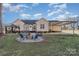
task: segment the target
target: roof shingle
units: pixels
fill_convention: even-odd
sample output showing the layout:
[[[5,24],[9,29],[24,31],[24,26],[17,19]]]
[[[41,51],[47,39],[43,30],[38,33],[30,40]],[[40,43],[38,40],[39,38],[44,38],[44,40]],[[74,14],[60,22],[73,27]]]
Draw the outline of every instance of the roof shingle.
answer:
[[[38,20],[20,20],[22,21],[26,24],[36,24],[34,23]]]

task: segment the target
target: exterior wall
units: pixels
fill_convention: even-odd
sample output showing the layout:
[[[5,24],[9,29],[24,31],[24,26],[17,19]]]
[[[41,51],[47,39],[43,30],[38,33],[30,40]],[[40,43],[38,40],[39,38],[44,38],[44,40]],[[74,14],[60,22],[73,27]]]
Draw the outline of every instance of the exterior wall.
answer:
[[[55,31],[54,32],[58,31],[56,32],[61,31],[61,27],[63,26],[54,24],[54,22],[50,22],[49,25],[49,31],[51,32]]]
[[[24,28],[27,32],[29,29],[28,30],[29,25],[27,23],[26,25],[25,23]]]
[[[37,21],[36,24],[36,31],[49,31],[49,22],[46,20],[40,19],[42,20]],[[41,29],[40,26],[42,24],[44,24],[44,29]]]
[[[60,31],[61,31],[61,26],[59,25],[51,25],[53,26],[49,26],[51,27],[51,31],[56,31],[54,32],[58,31],[57,32]]]
[[[37,30],[33,28],[35,27],[36,29],[36,25],[34,24],[26,24],[25,27],[26,31],[35,31]]]
[[[20,27],[20,31],[25,31],[26,29],[25,28],[25,24],[20,20],[16,20],[13,24]]]
[[[36,31],[36,24],[33,24],[33,29],[31,30]]]
[[[30,24],[28,28],[30,32],[31,30],[32,32],[32,29],[33,25]]]

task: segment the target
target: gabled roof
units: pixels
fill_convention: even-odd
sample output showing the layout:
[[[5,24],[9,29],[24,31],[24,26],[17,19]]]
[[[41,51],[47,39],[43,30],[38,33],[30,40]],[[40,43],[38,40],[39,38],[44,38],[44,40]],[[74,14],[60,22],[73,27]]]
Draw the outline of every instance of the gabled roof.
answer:
[[[26,24],[36,24],[34,23],[38,20],[20,20],[22,21]]]

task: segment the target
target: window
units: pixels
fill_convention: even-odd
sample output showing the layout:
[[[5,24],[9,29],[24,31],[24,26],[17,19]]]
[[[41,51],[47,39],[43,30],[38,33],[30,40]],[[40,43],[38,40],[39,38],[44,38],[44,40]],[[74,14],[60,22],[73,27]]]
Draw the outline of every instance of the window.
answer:
[[[36,26],[33,26],[33,29],[36,29]]]
[[[30,29],[32,27],[30,24]]]
[[[44,24],[40,24],[40,29],[44,29],[45,27],[45,25]]]
[[[79,25],[78,28],[76,29],[79,29]]]
[[[8,29],[11,29],[9,26]]]

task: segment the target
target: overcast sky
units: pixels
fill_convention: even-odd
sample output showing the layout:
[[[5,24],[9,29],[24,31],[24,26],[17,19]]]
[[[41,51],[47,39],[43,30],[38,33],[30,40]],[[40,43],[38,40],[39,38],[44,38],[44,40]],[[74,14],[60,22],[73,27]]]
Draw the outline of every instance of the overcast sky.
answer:
[[[3,11],[2,9],[3,17],[3,22],[6,24],[8,24],[14,21],[19,18],[20,19],[25,19],[32,20],[30,19],[36,20],[43,17],[47,19],[48,20],[57,20],[60,19],[58,20],[68,17],[78,17],[79,15],[79,4],[75,3],[68,3],[70,4],[62,3],[25,3],[21,4],[23,3],[18,4],[20,3],[14,4],[13,3],[11,4],[5,3],[7,4],[3,4]]]

